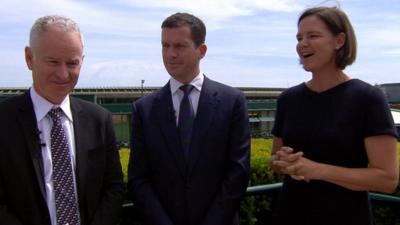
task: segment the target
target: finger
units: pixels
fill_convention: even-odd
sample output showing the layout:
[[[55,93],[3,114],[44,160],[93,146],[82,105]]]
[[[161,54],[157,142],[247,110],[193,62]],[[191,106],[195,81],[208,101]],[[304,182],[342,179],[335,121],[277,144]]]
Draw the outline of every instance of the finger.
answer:
[[[294,150],[290,147],[285,146],[281,147],[280,151],[281,150],[284,151],[286,153],[292,153],[293,151]]]
[[[292,153],[287,152],[284,150],[280,150],[275,153],[280,159],[281,159],[286,157],[292,154]]]
[[[297,161],[299,159],[303,156],[303,152],[296,152],[298,153],[294,153],[286,156],[285,160],[291,162]]]
[[[286,168],[290,166],[292,166],[292,164],[286,161],[282,160],[274,160],[272,163],[273,165],[281,168]]]
[[[292,179],[299,180],[297,181],[302,181],[303,180],[308,181],[304,179],[306,178],[304,176],[294,175],[290,175]]]

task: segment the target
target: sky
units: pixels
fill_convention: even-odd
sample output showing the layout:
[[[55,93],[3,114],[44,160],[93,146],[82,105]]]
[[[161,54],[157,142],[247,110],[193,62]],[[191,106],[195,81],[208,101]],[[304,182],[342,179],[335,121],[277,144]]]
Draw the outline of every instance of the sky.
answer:
[[[188,12],[201,18],[207,27],[206,43],[208,47],[207,53],[201,62],[201,70],[208,77],[235,87],[290,87],[311,79],[311,74],[304,71],[299,63],[295,48],[296,44],[297,18],[304,9],[315,6],[339,6],[348,16],[355,30],[358,44],[357,61],[344,71],[349,76],[363,80],[371,84],[400,83],[400,0],[343,0],[339,1],[289,0],[113,0],[2,0],[0,7],[0,87],[29,87],[32,83],[31,73],[26,66],[24,56],[24,48],[28,45],[30,28],[38,17],[51,14],[63,15],[71,18],[79,24],[85,43],[84,52],[85,56],[77,88],[93,87],[139,87],[144,79],[143,85],[150,87],[163,86],[170,78],[163,65],[161,54],[161,24],[164,19],[175,12]]]

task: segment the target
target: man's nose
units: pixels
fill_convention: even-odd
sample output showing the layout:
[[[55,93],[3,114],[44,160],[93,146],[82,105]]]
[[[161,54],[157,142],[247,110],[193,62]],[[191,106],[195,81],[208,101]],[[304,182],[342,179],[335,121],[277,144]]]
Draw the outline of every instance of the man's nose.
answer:
[[[56,74],[58,77],[63,79],[68,78],[69,74],[67,65],[65,64],[61,64],[57,67]]]

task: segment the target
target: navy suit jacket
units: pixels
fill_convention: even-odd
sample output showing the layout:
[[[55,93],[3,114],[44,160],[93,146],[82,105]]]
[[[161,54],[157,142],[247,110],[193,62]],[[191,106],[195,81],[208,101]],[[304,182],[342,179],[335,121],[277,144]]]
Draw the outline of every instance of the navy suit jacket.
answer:
[[[159,90],[134,102],[133,107],[131,146],[131,152],[128,173],[128,193],[141,213],[144,224],[155,225],[209,225],[238,224],[238,211],[241,199],[245,193],[249,178],[250,136],[248,116],[246,101],[243,93],[238,90],[205,78],[200,95],[192,136],[188,162],[185,161],[175,117],[169,83]]]
[[[46,195],[45,190],[43,166],[39,136],[35,114],[29,91],[23,95],[8,99],[0,103],[0,224],[15,225],[50,225],[49,213],[45,199]],[[112,121],[111,114],[102,108],[86,101],[70,97],[70,103],[73,119],[76,153],[76,175],[79,206],[82,225],[111,225],[119,222],[119,212],[123,196],[123,185],[121,167],[118,153],[115,146],[115,138]]]

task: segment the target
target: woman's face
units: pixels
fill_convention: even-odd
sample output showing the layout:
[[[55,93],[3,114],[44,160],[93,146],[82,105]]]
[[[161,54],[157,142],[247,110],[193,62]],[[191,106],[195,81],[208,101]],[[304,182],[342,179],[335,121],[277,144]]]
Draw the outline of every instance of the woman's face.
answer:
[[[316,72],[330,68],[337,68],[335,61],[336,52],[343,44],[344,34],[335,35],[329,30],[327,26],[319,17],[315,15],[311,15],[306,17],[301,20],[298,26],[298,32],[296,36],[298,42],[296,48],[297,52],[299,56],[300,62],[305,70],[311,72]]]

